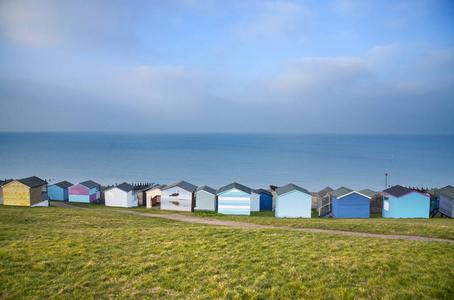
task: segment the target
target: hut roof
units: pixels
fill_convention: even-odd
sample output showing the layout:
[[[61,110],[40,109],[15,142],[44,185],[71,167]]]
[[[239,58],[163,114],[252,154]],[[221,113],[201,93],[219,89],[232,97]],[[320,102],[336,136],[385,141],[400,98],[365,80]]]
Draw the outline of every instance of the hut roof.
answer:
[[[0,181],[0,186],[6,185],[8,183],[14,181],[14,179],[6,179],[8,180]]]
[[[205,191],[213,195],[216,195],[216,190],[208,186],[204,185],[205,186],[202,186],[198,188],[197,187],[197,192],[201,191]]]
[[[272,196],[272,193],[267,190],[261,188],[259,189],[251,190],[255,193],[260,194],[265,194],[271,196]]]
[[[409,189],[399,185],[397,185],[382,191],[385,193],[387,193],[394,196],[398,198],[413,191],[414,190]]]
[[[437,191],[437,193],[438,193],[451,199],[454,199],[454,187],[449,185],[447,186],[442,188]]]
[[[284,186],[277,189],[276,188],[276,193],[278,196],[292,191],[295,190],[305,193],[309,195],[311,195],[311,193],[305,189],[296,185],[295,185],[291,183],[289,184]]]
[[[65,189],[73,185],[73,184],[67,181],[63,181],[55,184],[53,184],[63,189]]]
[[[122,183],[116,186],[116,188],[120,189],[126,192],[128,192],[134,189],[134,186],[131,185],[125,182]]]
[[[362,189],[364,190],[358,191],[358,193],[366,196],[371,198],[376,194],[378,193],[369,189]]]
[[[151,185],[146,185],[136,186],[132,188],[136,191],[145,191],[149,190],[149,188],[154,186],[153,184]]]
[[[234,188],[249,194],[251,194],[251,189],[247,187],[236,182],[230,184],[220,188],[217,192],[218,194]]]
[[[166,188],[159,188],[162,190],[168,189],[173,187],[178,186],[182,188],[191,192],[194,192],[197,188],[198,187],[187,182],[182,180],[182,181],[179,182],[165,187]]]
[[[334,190],[332,188],[328,186],[329,187],[326,187],[320,191],[319,190],[318,195],[322,196],[320,197],[324,197],[328,194],[330,194],[328,193]]]
[[[24,179],[19,179],[18,181],[27,186],[31,188],[41,186],[47,184],[47,182],[35,176],[31,176],[33,177],[22,178]]]
[[[81,182],[80,185],[82,185],[90,189],[92,188],[99,187],[100,185],[100,184],[95,182],[91,180],[86,180],[88,181]]]
[[[341,187],[341,188],[334,190],[328,193],[332,196],[338,199],[351,193],[355,191],[353,190],[345,187]]]

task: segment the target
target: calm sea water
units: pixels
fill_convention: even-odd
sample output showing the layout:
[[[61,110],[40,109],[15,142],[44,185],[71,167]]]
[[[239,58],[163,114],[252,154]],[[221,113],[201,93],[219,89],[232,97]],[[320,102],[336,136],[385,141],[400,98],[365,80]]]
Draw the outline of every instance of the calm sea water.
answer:
[[[355,189],[368,188],[381,191],[385,184],[385,173],[388,173],[388,185],[401,184],[408,186],[441,187],[449,184],[454,185],[454,136],[397,136],[363,135],[296,135],[252,134],[159,134],[101,133],[0,133],[0,178],[20,178],[35,175],[44,179],[66,180],[75,183],[90,179],[105,185],[124,181],[138,183],[153,182],[169,184],[183,179],[196,185],[209,185],[215,188],[237,181],[252,188],[268,188],[270,184],[280,186],[291,182],[316,192],[327,186],[334,188],[345,186]]]

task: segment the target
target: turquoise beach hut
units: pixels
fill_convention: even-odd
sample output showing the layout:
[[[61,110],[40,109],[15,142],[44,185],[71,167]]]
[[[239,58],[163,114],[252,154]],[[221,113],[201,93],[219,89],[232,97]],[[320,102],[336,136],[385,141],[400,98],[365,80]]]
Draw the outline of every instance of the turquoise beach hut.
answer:
[[[287,185],[276,189],[276,203],[275,216],[281,218],[311,218],[311,214],[312,196],[310,192],[303,188],[293,184],[289,184]]]
[[[194,210],[198,210],[215,211],[217,210],[217,191],[214,189],[210,187],[205,185],[198,188],[197,187],[196,194],[196,204]]]
[[[251,189],[245,186],[235,182],[220,188],[217,192],[218,198],[218,212],[223,214],[234,215],[250,215],[251,199]]]
[[[404,187],[399,185],[397,185],[383,191],[383,211],[382,216],[385,218],[429,218],[430,206],[430,196]]]
[[[339,189],[329,192],[331,196],[332,200],[332,212],[331,216],[335,218],[370,218],[370,204],[371,196],[363,190],[364,194],[351,189],[344,187],[339,188]]]
[[[68,188],[72,186],[73,184],[67,181],[64,181],[51,185],[47,187],[47,192],[49,200],[60,201],[68,201],[69,199]]]

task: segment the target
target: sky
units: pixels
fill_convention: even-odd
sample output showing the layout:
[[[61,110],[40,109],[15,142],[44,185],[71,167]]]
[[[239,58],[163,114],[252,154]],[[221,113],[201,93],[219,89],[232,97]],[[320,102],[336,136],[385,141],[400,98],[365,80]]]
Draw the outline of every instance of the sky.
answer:
[[[96,1],[0,0],[0,131],[114,131],[137,132],[208,132],[384,134],[454,134],[454,0],[372,1],[335,0],[331,1],[184,0],[138,1]]]

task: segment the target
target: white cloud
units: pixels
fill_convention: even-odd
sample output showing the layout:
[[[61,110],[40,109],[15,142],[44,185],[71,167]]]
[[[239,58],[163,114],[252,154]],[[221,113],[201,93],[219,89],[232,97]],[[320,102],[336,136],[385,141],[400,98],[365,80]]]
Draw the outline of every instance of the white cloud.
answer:
[[[310,15],[308,8],[296,3],[285,1],[267,1],[262,4],[254,16],[249,20],[239,22],[233,30],[234,34],[242,40],[253,41],[263,39],[267,40],[270,39],[284,40],[290,38],[297,38],[302,41],[307,33],[307,22]]]

